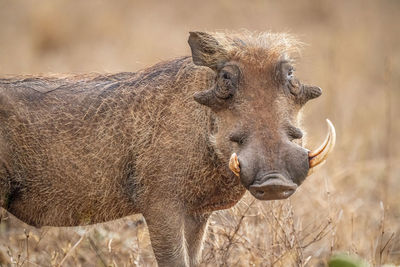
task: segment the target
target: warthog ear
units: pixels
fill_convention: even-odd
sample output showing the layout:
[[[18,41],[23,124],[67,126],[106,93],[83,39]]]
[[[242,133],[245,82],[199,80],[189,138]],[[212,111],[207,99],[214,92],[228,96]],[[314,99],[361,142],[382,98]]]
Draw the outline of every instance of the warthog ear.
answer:
[[[213,36],[207,33],[201,32],[191,32],[189,37],[188,42],[191,48],[193,62],[197,65],[202,66],[206,66],[216,71],[219,65],[224,62],[227,58],[227,53],[223,48]]]

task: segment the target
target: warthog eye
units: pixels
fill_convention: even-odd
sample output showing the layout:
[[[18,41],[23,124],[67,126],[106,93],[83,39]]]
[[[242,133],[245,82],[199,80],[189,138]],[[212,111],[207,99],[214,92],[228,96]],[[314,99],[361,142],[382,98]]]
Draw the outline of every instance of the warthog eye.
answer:
[[[287,61],[282,61],[278,64],[277,69],[277,73],[276,71],[277,78],[282,85],[286,85],[291,82],[290,81],[294,80],[294,76],[295,68]]]
[[[247,134],[243,131],[236,131],[229,135],[229,140],[236,143],[240,145],[242,145],[246,142],[247,136]]]
[[[288,136],[291,140],[300,139],[303,137],[303,132],[298,128],[291,125],[290,124],[287,128],[287,132]]]
[[[301,85],[299,81],[294,77],[295,68],[287,61],[283,61],[278,64],[277,73],[278,80],[281,86],[283,86],[289,92],[293,95],[297,97],[301,92]]]
[[[231,98],[235,93],[237,89],[239,80],[239,70],[237,66],[233,65],[228,65],[221,69],[218,76],[217,83],[216,94],[219,98],[226,99]]]
[[[224,72],[222,75],[223,78],[227,80],[230,80],[231,79],[231,75],[227,72]]]

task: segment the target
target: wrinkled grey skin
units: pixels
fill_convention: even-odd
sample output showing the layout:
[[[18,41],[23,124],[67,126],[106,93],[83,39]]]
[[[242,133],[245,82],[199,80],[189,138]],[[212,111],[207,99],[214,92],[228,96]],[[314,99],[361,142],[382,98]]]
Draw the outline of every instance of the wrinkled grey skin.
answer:
[[[318,87],[305,87],[295,80],[287,53],[293,40],[286,35],[270,34],[255,36],[245,35],[213,35],[198,32],[190,34],[189,41],[193,57],[185,57],[161,63],[137,73],[122,73],[106,75],[47,76],[0,78],[0,205],[23,221],[34,226],[73,226],[100,223],[141,212],[147,223],[155,256],[160,266],[194,266],[201,260],[201,249],[208,218],[212,211],[232,207],[241,198],[247,189],[257,198],[266,200],[288,197],[305,178],[309,168],[307,152],[301,145],[302,134],[298,127],[298,114],[304,102],[321,94]],[[227,168],[231,153],[237,153],[241,169],[240,179]]]

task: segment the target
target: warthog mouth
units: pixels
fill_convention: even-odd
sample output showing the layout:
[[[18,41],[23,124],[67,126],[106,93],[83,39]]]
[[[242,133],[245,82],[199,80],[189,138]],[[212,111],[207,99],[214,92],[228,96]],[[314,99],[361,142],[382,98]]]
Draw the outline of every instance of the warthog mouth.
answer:
[[[286,178],[282,175],[277,173],[272,173],[274,174],[269,174],[263,177],[260,184],[256,184],[250,185],[249,190],[252,195],[256,198],[260,200],[272,200],[285,199],[292,195],[296,190],[298,186],[290,180]]]

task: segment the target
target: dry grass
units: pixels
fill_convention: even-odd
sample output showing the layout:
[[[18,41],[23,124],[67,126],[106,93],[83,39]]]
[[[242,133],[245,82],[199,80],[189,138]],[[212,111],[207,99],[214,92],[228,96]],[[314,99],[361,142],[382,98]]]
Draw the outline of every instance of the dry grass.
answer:
[[[165,59],[190,53],[186,42],[188,30],[240,29],[285,31],[289,30],[309,44],[298,67],[299,76],[324,88],[324,96],[307,105],[304,117],[310,147],[315,147],[325,133],[324,118],[328,117],[336,124],[338,135],[337,146],[328,163],[306,181],[296,194],[286,201],[260,202],[247,196],[232,210],[216,212],[212,217],[203,255],[203,266],[227,265],[232,266],[324,266],[328,257],[335,252],[341,251],[359,255],[375,266],[387,263],[400,264],[400,141],[399,107],[400,93],[400,2],[393,0],[367,1],[246,1],[210,0],[189,2],[178,0],[153,3],[146,1],[117,1],[18,0],[12,1],[0,0],[0,74],[38,73],[42,72],[133,71]],[[0,266],[109,266],[155,265],[145,225],[139,215],[94,227],[76,228],[48,228],[36,229],[28,226],[2,211],[0,227]]]

